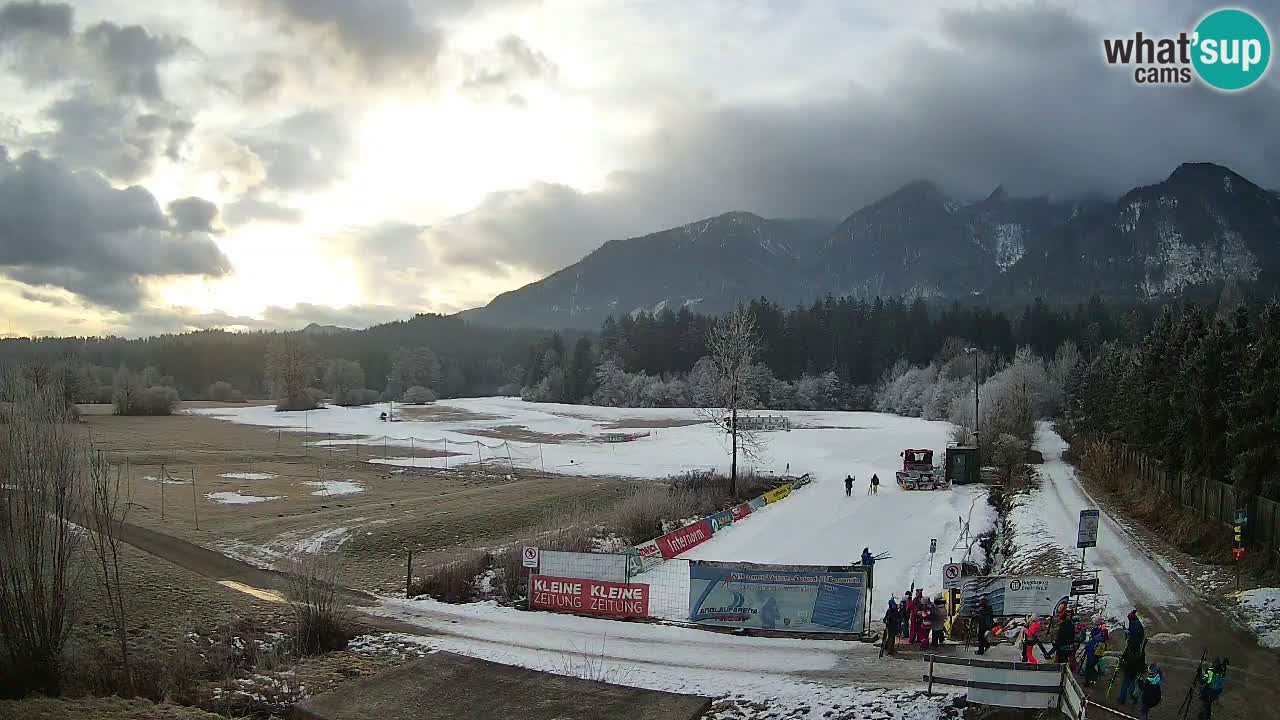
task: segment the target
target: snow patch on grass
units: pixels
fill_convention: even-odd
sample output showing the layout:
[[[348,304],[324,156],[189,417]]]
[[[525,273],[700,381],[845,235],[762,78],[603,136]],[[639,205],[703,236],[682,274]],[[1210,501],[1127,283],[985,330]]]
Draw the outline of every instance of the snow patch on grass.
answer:
[[[142,477],[144,481],[166,484],[183,485],[190,484],[190,479],[175,479],[169,478],[163,479],[155,476],[147,475]]]
[[[315,496],[339,496],[356,494],[364,492],[365,488],[364,486],[352,480],[327,480],[325,481],[307,481],[303,484],[313,487],[321,488],[310,493]]]
[[[250,480],[267,480],[276,478],[278,476],[272,473],[250,472],[230,472],[226,473],[221,473],[220,477],[229,479]]]
[[[1259,588],[1240,593],[1239,598],[1240,607],[1251,630],[1258,636],[1260,644],[1270,649],[1280,649],[1280,588]]]
[[[221,504],[252,504],[281,499],[285,496],[263,496],[245,495],[238,492],[223,491],[205,494],[207,498]]]

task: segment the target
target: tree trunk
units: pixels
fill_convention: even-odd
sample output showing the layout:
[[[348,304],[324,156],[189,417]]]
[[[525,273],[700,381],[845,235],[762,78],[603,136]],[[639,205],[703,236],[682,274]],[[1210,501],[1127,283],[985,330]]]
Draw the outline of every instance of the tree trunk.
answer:
[[[736,425],[737,417],[737,409],[736,406],[731,409],[731,435],[732,451],[730,493],[736,501],[737,495],[737,458],[738,452],[737,429]]]

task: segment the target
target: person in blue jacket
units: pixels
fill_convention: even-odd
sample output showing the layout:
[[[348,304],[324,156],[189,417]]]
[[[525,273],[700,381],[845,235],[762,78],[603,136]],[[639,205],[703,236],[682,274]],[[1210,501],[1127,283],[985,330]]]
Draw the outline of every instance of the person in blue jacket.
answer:
[[[1091,628],[1089,637],[1085,644],[1084,682],[1085,686],[1092,686],[1099,676],[1099,666],[1100,658],[1099,651],[1105,644],[1102,631],[1100,627],[1095,626]]]

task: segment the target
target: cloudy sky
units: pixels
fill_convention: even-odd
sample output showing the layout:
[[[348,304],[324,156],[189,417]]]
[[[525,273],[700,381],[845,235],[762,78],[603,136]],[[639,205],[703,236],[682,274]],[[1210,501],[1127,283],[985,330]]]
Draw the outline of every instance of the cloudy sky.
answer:
[[[1280,88],[1275,71],[1250,92],[1224,95],[1197,87],[1137,87],[1130,73],[1102,64],[1101,38],[1188,30],[1212,6],[1199,2],[950,2],[851,0],[194,0],[174,3],[85,0],[76,3],[8,2],[0,15],[0,334],[142,334],[200,327],[298,327],[312,321],[361,326],[422,311],[450,312],[477,305],[568,264],[608,239],[639,235],[738,208],[770,216],[842,217],[913,178],[930,178],[960,198],[982,195],[1001,183],[1016,193],[1114,192],[1164,178],[1180,161],[1218,161],[1269,187],[1280,187]],[[1244,3],[1273,28],[1280,27],[1276,4]]]

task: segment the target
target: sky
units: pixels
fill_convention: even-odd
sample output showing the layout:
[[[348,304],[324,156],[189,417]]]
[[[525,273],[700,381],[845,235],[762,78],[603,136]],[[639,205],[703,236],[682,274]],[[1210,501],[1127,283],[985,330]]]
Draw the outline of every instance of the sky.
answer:
[[[642,235],[737,209],[768,216],[840,219],[913,179],[931,179],[959,200],[981,197],[1002,183],[1014,195],[1112,193],[1162,180],[1181,162],[1216,161],[1269,188],[1280,187],[1280,82],[1274,71],[1245,93],[1220,93],[1198,85],[1145,87],[1102,60],[1102,38],[1188,30],[1215,5],[1198,2],[992,2],[837,0],[191,0],[178,4],[87,0],[73,3],[7,2],[0,12],[0,335],[143,335],[208,327],[297,328],[312,322],[361,327],[422,312],[456,313],[571,264],[607,240]],[[1271,2],[1237,4],[1280,29],[1280,7]]]

